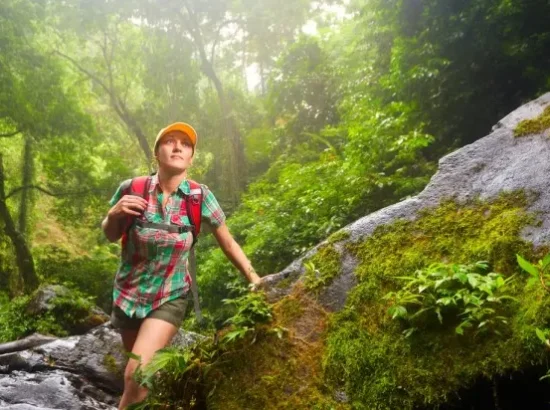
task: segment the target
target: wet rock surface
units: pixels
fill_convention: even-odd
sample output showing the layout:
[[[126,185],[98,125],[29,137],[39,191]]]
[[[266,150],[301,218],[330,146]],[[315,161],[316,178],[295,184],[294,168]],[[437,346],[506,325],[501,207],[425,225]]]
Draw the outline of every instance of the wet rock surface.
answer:
[[[126,361],[119,335],[109,323],[97,327],[83,335],[57,339],[28,349],[7,353],[0,355],[0,408],[18,410],[35,410],[66,409],[70,410],[115,409],[123,386],[122,376]],[[181,330],[173,341],[173,345],[186,346],[194,342],[203,336]]]

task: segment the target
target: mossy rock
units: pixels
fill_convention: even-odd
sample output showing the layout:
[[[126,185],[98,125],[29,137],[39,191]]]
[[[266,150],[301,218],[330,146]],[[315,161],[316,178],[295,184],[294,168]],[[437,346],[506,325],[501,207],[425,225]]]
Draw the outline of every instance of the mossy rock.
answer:
[[[536,217],[527,212],[528,200],[522,192],[504,194],[489,202],[477,200],[461,204],[450,200],[442,202],[438,207],[420,212],[416,221],[402,220],[379,228],[370,236],[358,242],[348,244],[347,250],[355,255],[359,262],[356,271],[359,285],[350,292],[346,308],[332,316],[328,330],[324,360],[328,378],[337,386],[345,388],[354,407],[360,409],[409,409],[427,405],[436,406],[445,403],[456,391],[470,386],[481,377],[490,378],[545,361],[546,351],[536,337],[535,327],[548,325],[550,300],[538,284],[526,285],[527,275],[522,274],[516,262],[516,252],[531,260],[540,256],[530,243],[520,238],[521,229],[536,222]],[[518,275],[510,290],[517,301],[509,311],[508,326],[498,332],[456,334],[452,325],[422,329],[407,339],[403,334],[404,324],[392,319],[388,313],[389,303],[384,297],[389,291],[399,290],[402,285],[398,277],[408,275],[435,262],[467,264],[482,260],[488,261],[493,270],[507,276]]]
[[[52,334],[58,336],[63,336],[83,334],[91,329],[108,321],[109,317],[100,309],[96,307],[91,298],[78,291],[59,285],[46,285],[39,288],[30,298],[25,308],[25,313],[35,321],[35,330],[41,333]]]
[[[304,263],[306,270],[304,278],[304,283],[307,290],[314,291],[318,291],[329,286],[332,282],[341,272],[341,257],[339,253],[332,244],[326,244],[319,247],[317,251],[312,257],[305,260]]]
[[[520,122],[516,127],[513,134],[517,137],[540,133],[550,128],[550,105],[545,108],[545,109],[541,115],[533,119],[525,120]]]
[[[336,393],[324,382],[322,363],[325,335],[328,313],[313,299],[305,293],[303,287],[298,284],[292,292],[274,305],[274,322],[260,334],[253,343],[248,339],[226,356],[223,365],[208,375],[208,384],[217,386],[208,400],[208,409],[238,410],[247,408],[272,410],[279,409],[289,409],[346,410],[350,408],[348,404],[338,401]],[[285,335],[280,338],[271,330],[280,327],[286,329]]]

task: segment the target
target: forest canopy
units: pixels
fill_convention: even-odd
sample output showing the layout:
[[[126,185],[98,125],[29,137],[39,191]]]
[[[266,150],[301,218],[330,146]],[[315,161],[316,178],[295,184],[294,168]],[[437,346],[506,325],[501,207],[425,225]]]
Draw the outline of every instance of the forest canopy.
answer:
[[[408,1],[380,0],[328,1],[324,2],[259,0],[65,1],[4,0],[0,5],[0,286],[7,299],[32,292],[42,283],[65,283],[92,297],[106,310],[110,310],[110,290],[120,249],[105,239],[98,225],[108,209],[108,201],[122,180],[153,171],[152,143],[158,130],[175,120],[192,123],[199,133],[198,149],[191,177],[211,187],[228,216],[228,226],[262,275],[277,272],[316,243],[355,219],[420,192],[436,169],[439,157],[486,134],[497,120],[517,106],[550,89],[550,3],[545,0]],[[206,236],[198,245],[200,302],[213,322],[220,323],[226,316],[221,300],[235,290],[238,275]]]

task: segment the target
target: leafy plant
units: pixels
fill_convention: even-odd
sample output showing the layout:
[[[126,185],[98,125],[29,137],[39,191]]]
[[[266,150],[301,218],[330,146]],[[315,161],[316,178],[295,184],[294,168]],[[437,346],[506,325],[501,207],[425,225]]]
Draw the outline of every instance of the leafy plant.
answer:
[[[548,253],[543,259],[538,261],[537,265],[534,265],[526,260],[518,254],[516,255],[519,266],[531,276],[530,281],[539,281],[544,289],[548,292],[550,292],[550,288],[546,284],[549,275],[548,270],[550,266],[550,253]]]
[[[544,289],[548,292],[550,292],[550,290],[546,284],[548,277],[548,268],[550,265],[550,253],[548,253],[535,265],[528,261],[518,254],[516,255],[519,266],[531,276],[529,282],[534,282],[539,281]],[[538,338],[548,348],[550,348],[550,329],[544,329],[536,328],[535,331]],[[550,378],[550,370],[548,370],[547,374],[539,379],[541,380]]]
[[[35,332],[63,337],[74,334],[79,334],[88,329],[93,318],[94,299],[75,289],[58,290],[56,297],[49,301],[50,308],[43,312],[34,313],[29,307],[33,299],[33,295],[29,295],[16,297],[0,305],[0,342],[7,342],[27,336]]]
[[[269,322],[272,318],[271,308],[265,300],[265,297],[262,293],[250,292],[236,299],[225,299],[223,303],[236,307],[237,313],[226,321],[226,324],[233,326],[232,330],[224,335],[222,341],[228,343],[238,339],[242,339],[250,332],[255,332],[255,325]]]
[[[475,326],[477,330],[491,329],[499,335],[498,325],[507,324],[507,318],[501,313],[505,302],[515,299],[504,292],[506,286],[514,277],[504,278],[501,274],[492,272],[488,273],[489,267],[488,262],[478,262],[470,265],[452,265],[440,263],[430,265],[427,269],[417,270],[413,276],[401,277],[397,278],[407,282],[404,288],[396,292],[389,292],[384,298],[395,301],[389,311],[393,319],[404,319],[411,323],[417,323],[433,314],[441,325],[446,320],[458,323],[455,328],[456,333],[462,335],[467,328],[471,328]],[[413,326],[405,330],[404,334],[408,337],[418,328]]]

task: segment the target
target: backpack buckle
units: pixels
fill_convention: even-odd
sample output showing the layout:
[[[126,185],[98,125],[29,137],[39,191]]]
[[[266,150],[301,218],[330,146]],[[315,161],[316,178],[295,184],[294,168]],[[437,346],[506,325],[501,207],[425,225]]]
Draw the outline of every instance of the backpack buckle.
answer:
[[[198,205],[199,203],[199,196],[197,195],[193,195],[191,198],[194,205]]]

